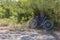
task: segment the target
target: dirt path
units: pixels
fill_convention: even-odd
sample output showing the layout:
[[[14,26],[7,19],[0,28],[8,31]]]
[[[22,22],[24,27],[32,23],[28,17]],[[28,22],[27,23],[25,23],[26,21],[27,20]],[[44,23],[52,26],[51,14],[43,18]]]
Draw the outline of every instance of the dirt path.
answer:
[[[7,30],[3,29],[5,30],[0,30],[0,40],[60,40],[59,37],[60,39],[60,32],[56,31],[51,31],[39,30],[30,29],[26,30]]]

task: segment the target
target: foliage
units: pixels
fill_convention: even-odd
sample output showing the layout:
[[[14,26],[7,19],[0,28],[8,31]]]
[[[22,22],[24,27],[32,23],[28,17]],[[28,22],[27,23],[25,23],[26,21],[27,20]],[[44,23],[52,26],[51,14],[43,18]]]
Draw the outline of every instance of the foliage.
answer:
[[[59,7],[60,7],[60,0],[19,0],[18,2],[15,2],[10,0],[10,1],[4,1],[4,0],[2,0],[1,5],[0,5],[0,18],[5,19],[6,18],[6,19],[9,19],[11,23],[11,20],[14,20],[12,21],[13,23],[21,23],[22,24],[22,23],[26,23],[29,22],[31,19],[34,18],[34,14],[39,12],[35,10],[39,10],[39,11],[43,9],[44,10],[46,11],[46,14],[49,16],[50,19],[53,20],[55,23],[58,23],[58,24],[55,24],[60,26],[59,23],[60,23],[60,8]],[[52,10],[53,10],[54,14],[52,14]],[[7,21],[7,22],[9,22]],[[13,21],[14,21],[14,22]],[[16,22],[15,21],[16,21]]]

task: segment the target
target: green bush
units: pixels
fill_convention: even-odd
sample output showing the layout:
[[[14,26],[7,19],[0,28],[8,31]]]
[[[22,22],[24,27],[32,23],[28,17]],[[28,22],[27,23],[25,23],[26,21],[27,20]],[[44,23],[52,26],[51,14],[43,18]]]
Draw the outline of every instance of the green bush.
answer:
[[[41,9],[42,11],[42,9],[46,11],[46,13],[50,19],[56,23],[55,25],[57,26],[60,27],[59,23],[60,23],[60,0],[19,0],[18,2],[14,2],[10,1],[9,3],[7,0],[7,2],[3,0],[0,6],[0,18],[4,19],[5,18],[11,20],[9,21],[14,20],[11,22],[15,23],[22,23],[20,24],[26,23],[33,18],[34,18],[34,14],[40,12]],[[54,13],[53,15],[52,13],[52,9]],[[39,10],[39,11],[38,12],[38,10]],[[16,19],[16,22],[15,21]],[[59,26],[58,26],[58,25],[59,25]]]

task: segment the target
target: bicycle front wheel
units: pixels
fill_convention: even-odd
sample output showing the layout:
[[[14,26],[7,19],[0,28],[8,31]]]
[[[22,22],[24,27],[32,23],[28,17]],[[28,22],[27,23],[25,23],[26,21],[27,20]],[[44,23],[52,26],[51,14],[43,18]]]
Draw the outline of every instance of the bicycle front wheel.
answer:
[[[31,22],[29,24],[29,28],[34,29],[37,25],[37,23],[36,19],[35,19],[31,20]]]

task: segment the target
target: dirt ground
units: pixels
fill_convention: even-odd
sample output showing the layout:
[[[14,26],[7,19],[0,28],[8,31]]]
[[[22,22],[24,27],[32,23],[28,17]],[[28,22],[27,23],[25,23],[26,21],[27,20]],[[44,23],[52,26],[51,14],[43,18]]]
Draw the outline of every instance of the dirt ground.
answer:
[[[46,31],[46,30],[37,30],[37,29],[26,29],[26,30],[20,29],[20,30],[16,30],[12,28],[9,28],[9,27],[5,27],[4,28],[2,27],[0,28],[0,40],[15,40],[15,36],[16,36],[16,38],[18,38],[18,39],[16,39],[16,40],[30,40],[31,37],[31,40],[41,40],[42,39],[42,40],[50,40],[51,39],[51,40],[60,40],[60,31],[53,31],[54,30]],[[31,36],[30,35],[34,35],[34,37]],[[29,39],[26,39],[27,36]],[[37,38],[39,36],[40,38]],[[22,37],[22,39],[20,37]],[[9,35],[9,36],[6,35]],[[14,35],[16,35],[14,36]],[[50,35],[48,36],[48,35]],[[51,37],[53,37],[51,38]],[[12,35],[13,35],[13,36]],[[19,36],[18,36],[19,35]],[[23,35],[24,35],[24,36]],[[9,37],[10,36],[10,37]],[[35,38],[36,37],[36,38]],[[8,39],[9,38],[9,39]],[[12,39],[11,38],[12,38]],[[45,38],[45,39],[44,39]],[[54,38],[54,39],[53,39]]]

